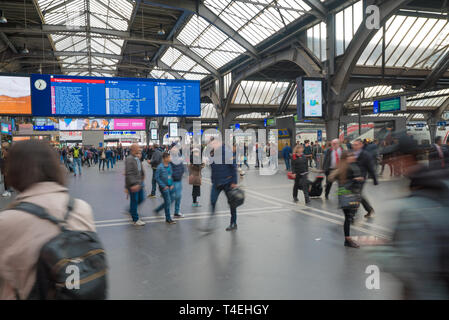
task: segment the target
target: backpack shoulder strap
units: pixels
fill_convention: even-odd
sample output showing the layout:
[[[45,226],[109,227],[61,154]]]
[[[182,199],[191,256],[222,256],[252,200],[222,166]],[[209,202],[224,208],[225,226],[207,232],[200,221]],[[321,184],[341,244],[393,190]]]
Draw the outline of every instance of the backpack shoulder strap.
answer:
[[[50,215],[47,212],[44,208],[32,203],[28,202],[20,202],[12,208],[11,209],[23,211],[38,217],[39,218],[50,221],[51,222],[56,225],[61,226],[61,221]]]
[[[74,198],[73,198],[70,196],[69,195],[69,199],[67,207],[67,211],[64,217],[64,222],[67,222],[68,219],[70,214],[74,208]]]

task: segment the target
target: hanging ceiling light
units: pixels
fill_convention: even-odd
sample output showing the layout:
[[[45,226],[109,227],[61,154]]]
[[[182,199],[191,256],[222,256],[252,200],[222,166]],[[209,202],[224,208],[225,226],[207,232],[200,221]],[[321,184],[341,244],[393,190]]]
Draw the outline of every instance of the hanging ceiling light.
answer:
[[[163,28],[162,24],[160,24],[160,27],[158,31],[158,35],[165,35],[165,30]]]
[[[7,20],[3,13],[3,11],[4,10],[0,9],[0,23],[4,23],[3,24],[7,23]]]
[[[25,42],[23,49],[21,51],[22,54],[29,54],[29,50],[28,50]]]
[[[150,58],[147,52],[145,52],[144,62],[145,61],[150,61]]]
[[[41,75],[42,73],[42,64],[40,64],[39,67],[38,71]]]

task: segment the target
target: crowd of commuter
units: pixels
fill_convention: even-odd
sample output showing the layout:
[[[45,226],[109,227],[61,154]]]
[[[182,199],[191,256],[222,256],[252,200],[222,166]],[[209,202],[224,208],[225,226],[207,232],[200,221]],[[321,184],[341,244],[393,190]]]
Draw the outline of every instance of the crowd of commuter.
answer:
[[[407,270],[412,276],[404,279],[407,297],[420,297],[431,291],[437,296],[449,297],[446,286],[435,282],[435,264],[440,277],[447,277],[449,228],[447,213],[449,206],[449,144],[443,145],[441,137],[437,137],[434,144],[425,149],[417,145],[411,137],[404,134],[391,137],[381,142],[356,139],[351,142],[337,139],[324,143],[305,141],[292,147],[286,145],[281,152],[286,168],[293,176],[293,202],[298,202],[298,189],[303,191],[306,205],[310,205],[315,195],[311,194],[309,175],[312,170],[325,175],[324,198],[328,201],[333,182],[337,183],[338,204],[344,215],[343,233],[345,246],[355,248],[360,246],[351,237],[350,229],[360,205],[365,209],[365,219],[373,218],[375,211],[362,191],[370,178],[376,186],[385,165],[390,165],[392,174],[405,175],[410,181],[411,194],[407,204],[402,209],[392,242],[384,246],[379,246],[372,255],[396,274],[401,270]],[[101,166],[113,169],[118,161],[124,160],[125,189],[129,198],[129,213],[135,226],[145,226],[138,212],[138,207],[146,199],[144,182],[146,175],[144,161],[151,169],[151,193],[147,196],[154,199],[158,188],[164,202],[154,209],[156,214],[164,210],[166,224],[176,224],[175,218],[183,218],[180,208],[182,197],[182,181],[187,163],[188,184],[192,186],[192,207],[198,207],[201,193],[203,167],[209,166],[211,171],[210,222],[215,214],[216,203],[221,192],[227,197],[231,215],[230,223],[226,231],[237,230],[237,206],[234,198],[239,189],[238,167],[236,159],[236,146],[228,146],[212,139],[207,146],[191,146],[189,156],[183,155],[180,145],[141,147],[136,144],[126,147],[96,147],[75,145],[58,149],[59,159],[44,142],[34,141],[19,142],[13,145],[2,144],[1,166],[5,190],[4,196],[9,196],[11,187],[20,193],[0,217],[0,254],[3,258],[9,254],[20,256],[26,248],[20,248],[13,242],[26,237],[33,240],[33,247],[26,250],[37,250],[57,232],[41,222],[43,229],[48,228],[46,235],[26,233],[24,228],[35,230],[29,226],[36,223],[31,216],[14,208],[22,199],[43,207],[53,216],[61,218],[65,215],[68,192],[65,186],[65,177],[61,167],[76,175],[82,176],[82,167]],[[27,297],[30,293],[35,280],[34,257],[21,266],[20,271],[9,280],[2,268],[8,273],[16,264],[0,260],[1,277],[3,282],[0,286],[0,298]],[[70,229],[95,231],[90,205],[81,200],[75,200],[75,205],[69,206],[73,219],[67,224]],[[276,143],[265,145],[263,152],[267,156],[264,163],[257,157],[256,168],[274,162]],[[260,149],[258,144],[249,146],[245,144],[243,148],[243,162],[248,170],[248,148]],[[211,156],[222,154],[222,164],[204,158],[204,150],[209,150]],[[14,277],[25,277],[31,272],[33,277],[23,278],[20,287],[13,286]],[[421,273],[407,265],[411,261],[426,271],[420,280]],[[398,260],[385,259],[389,256],[395,256]],[[211,230],[209,222],[204,231]],[[423,164],[423,159],[428,159],[428,164]],[[17,220],[23,227],[17,228]],[[424,224],[430,230],[422,230]],[[425,266],[429,261],[433,267]],[[430,286],[438,288],[432,291]]]

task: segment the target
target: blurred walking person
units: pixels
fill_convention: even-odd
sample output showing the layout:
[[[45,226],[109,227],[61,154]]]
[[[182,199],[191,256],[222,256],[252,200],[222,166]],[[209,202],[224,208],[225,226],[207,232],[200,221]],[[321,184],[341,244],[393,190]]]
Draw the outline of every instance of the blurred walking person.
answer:
[[[330,142],[330,147],[325,151],[324,155],[323,166],[323,170],[326,176],[325,198],[327,201],[332,185],[333,181],[328,177],[332,172],[337,169],[341,156],[343,152],[342,148],[340,146],[340,141],[337,139],[335,139]]]
[[[362,183],[364,179],[360,169],[356,161],[356,157],[353,152],[348,151],[344,151],[341,156],[337,169],[332,172],[328,178],[332,181],[338,181],[339,191],[339,207],[343,210],[345,218],[344,223],[344,236],[345,238],[344,245],[353,248],[359,248],[359,246],[350,236],[350,225],[353,221],[359,205],[353,205],[349,202],[344,204],[343,200],[354,195],[358,198],[360,198]]]
[[[91,206],[81,199],[74,199],[72,203],[68,190],[65,186],[65,174],[57,156],[47,142],[36,140],[16,142],[10,149],[6,165],[8,174],[7,178],[10,186],[19,192],[17,197],[0,215],[0,300],[28,299],[31,295],[35,299],[41,299],[40,292],[48,288],[36,287],[37,281],[45,281],[42,275],[37,277],[41,249],[52,239],[61,234],[61,227],[48,219],[55,219],[65,223],[65,228],[71,231],[81,231],[92,232],[96,231]],[[42,218],[27,212],[14,208],[24,202],[28,203],[28,206],[40,207],[43,212]],[[54,288],[50,287],[48,293],[53,292]],[[74,247],[64,247],[69,250]],[[47,287],[52,283],[46,282]]]
[[[175,199],[175,193],[173,179],[173,169],[171,163],[171,157],[169,153],[163,153],[162,158],[162,163],[160,163],[156,170],[155,178],[159,186],[160,191],[162,195],[164,202],[154,210],[158,214],[163,208],[165,212],[166,222],[169,224],[177,224],[171,217],[170,208],[172,203]]]
[[[306,204],[310,203],[308,188],[308,164],[309,160],[304,153],[304,147],[300,146],[296,146],[294,153],[292,157],[292,173],[295,174],[295,181],[293,189],[293,198],[295,203],[299,201],[297,197],[298,193],[298,189],[302,190],[304,194],[305,202]]]
[[[125,187],[128,191],[130,200],[130,206],[129,211],[131,215],[133,221],[135,226],[142,226],[146,224],[139,218],[138,211],[138,207],[144,200],[144,183],[145,173],[142,165],[140,160],[141,154],[140,147],[136,144],[132,144],[130,150],[130,155],[126,158],[125,163]]]
[[[197,159],[201,159],[200,149],[194,148],[190,158],[190,163],[188,168],[189,170],[189,184],[192,185],[192,207],[199,207],[198,199],[201,195],[201,191],[202,177],[201,172],[205,165],[204,163],[196,164],[194,162],[195,156]]]

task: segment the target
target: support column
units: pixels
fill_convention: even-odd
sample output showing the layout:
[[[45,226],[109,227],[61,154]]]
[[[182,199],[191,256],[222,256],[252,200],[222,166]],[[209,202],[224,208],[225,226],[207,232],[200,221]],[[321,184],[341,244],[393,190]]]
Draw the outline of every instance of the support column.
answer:
[[[226,116],[220,113],[218,113],[218,120],[219,130],[222,137],[222,140],[224,143],[225,139],[225,130],[230,128],[229,127],[231,122],[231,118],[229,114]]]
[[[427,120],[427,124],[429,127],[430,137],[431,141],[430,142],[431,144],[434,143],[436,136],[437,127],[437,123],[439,120],[438,118],[433,115],[431,115],[431,117]]]

